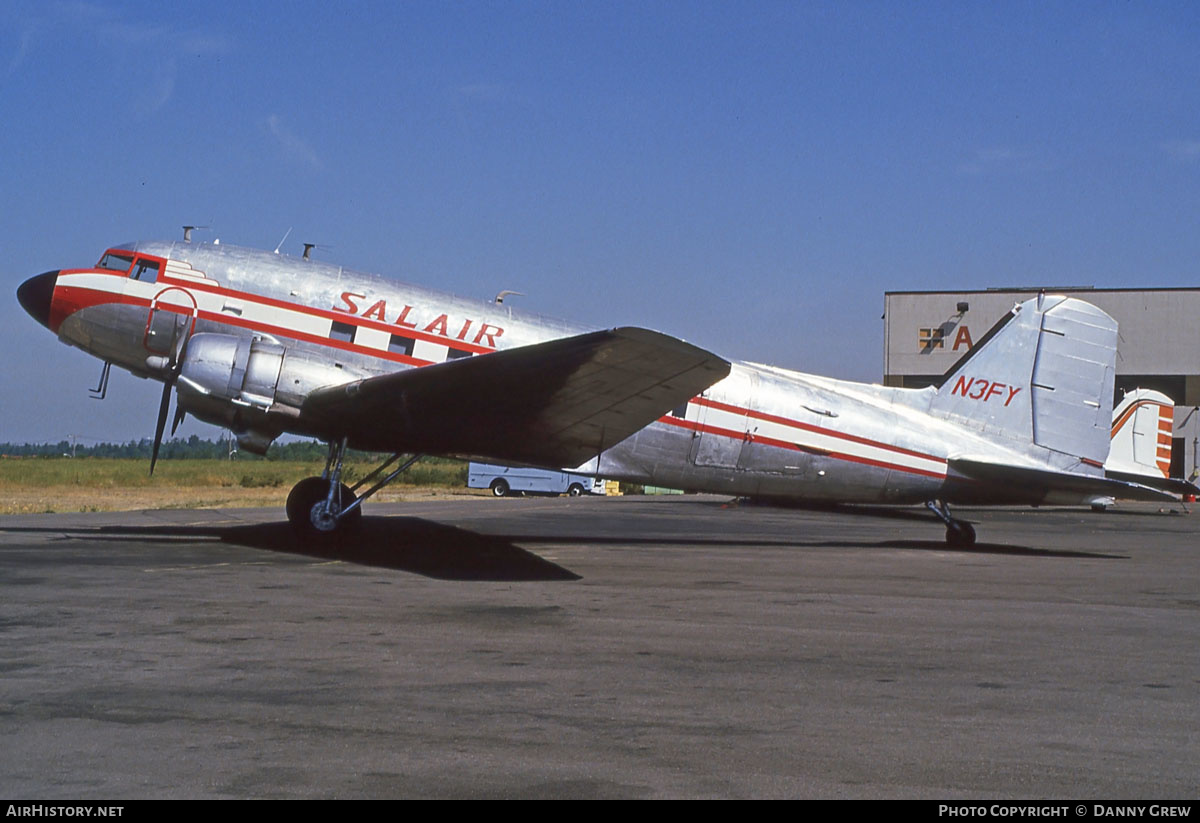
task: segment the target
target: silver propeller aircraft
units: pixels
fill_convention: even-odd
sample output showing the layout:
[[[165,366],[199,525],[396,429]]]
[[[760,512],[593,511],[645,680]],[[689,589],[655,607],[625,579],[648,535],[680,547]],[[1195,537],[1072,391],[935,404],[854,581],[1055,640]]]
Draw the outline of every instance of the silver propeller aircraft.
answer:
[[[1118,327],[1111,317],[1080,299],[1044,295],[1014,307],[934,388],[904,389],[847,382],[754,363],[732,363],[682,340],[641,328],[590,330],[516,311],[507,305],[465,299],[314,261],[307,246],[302,258],[220,244],[192,242],[187,231],[182,242],[139,242],[110,248],[92,268],[55,270],[30,278],[17,289],[22,307],[63,341],[103,359],[102,390],[112,364],[164,383],[154,440],[152,472],[175,391],[178,398],[172,433],[185,414],[233,430],[241,448],[262,454],[284,432],[316,437],[330,445],[324,473],[298,482],[287,499],[287,516],[301,535],[332,535],[361,517],[361,503],[427,453],[577,470],[609,478],[684,489],[814,502],[925,503],[945,524],[950,545],[971,545],[976,538],[971,524],[951,516],[948,504],[1087,503],[1098,498],[1174,499],[1140,483],[1106,477]],[[353,488],[340,482],[347,447],[392,455]]]

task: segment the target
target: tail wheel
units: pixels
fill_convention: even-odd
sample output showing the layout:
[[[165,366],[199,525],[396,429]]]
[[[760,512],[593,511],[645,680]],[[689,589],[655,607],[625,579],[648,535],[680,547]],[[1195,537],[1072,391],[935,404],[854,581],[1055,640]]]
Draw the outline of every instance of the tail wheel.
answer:
[[[340,483],[340,508],[333,512],[327,511],[325,506],[329,490],[329,480],[321,477],[308,477],[296,484],[288,495],[285,509],[289,521],[296,532],[306,537],[326,537],[355,526],[361,521],[361,506],[342,517],[336,517],[340,512],[355,502],[357,498],[347,485]],[[339,505],[338,495],[334,496],[334,507]]]
[[[947,526],[946,533],[946,542],[949,546],[956,547],[969,547],[974,545],[976,540],[976,534],[972,525],[964,521],[958,520],[954,520]]]
[[[953,518],[944,500],[926,500],[925,505],[932,512],[946,525],[946,544],[952,547],[969,547],[975,544],[976,536],[973,526],[966,521]]]
[[[501,478],[493,481],[490,485],[490,489],[495,497],[506,497],[510,492],[510,488],[508,482]]]
[[[567,494],[572,497],[576,497],[581,496],[584,492],[584,487],[578,483],[572,483],[567,491]]]

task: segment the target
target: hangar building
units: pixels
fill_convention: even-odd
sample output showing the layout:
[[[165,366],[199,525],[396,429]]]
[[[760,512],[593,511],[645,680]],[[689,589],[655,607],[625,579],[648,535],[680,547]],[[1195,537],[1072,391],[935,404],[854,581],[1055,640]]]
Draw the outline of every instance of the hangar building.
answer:
[[[1117,398],[1134,387],[1163,391],[1176,402],[1172,448],[1172,477],[1190,477],[1200,464],[1200,289],[1103,289],[1087,287],[1030,287],[951,292],[885,292],[884,383],[891,386],[922,387],[935,382],[1015,304],[1043,292],[1078,297],[1099,307],[1117,320],[1119,327],[1116,379]]]

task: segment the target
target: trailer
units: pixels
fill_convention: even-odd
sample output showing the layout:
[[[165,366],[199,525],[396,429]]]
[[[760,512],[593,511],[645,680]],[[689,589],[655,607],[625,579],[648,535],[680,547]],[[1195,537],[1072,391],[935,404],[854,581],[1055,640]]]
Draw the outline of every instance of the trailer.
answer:
[[[483,489],[488,487],[497,498],[517,493],[537,495],[560,495],[579,496],[583,494],[605,495],[604,483],[601,479],[570,472],[470,462],[468,477],[468,488]]]

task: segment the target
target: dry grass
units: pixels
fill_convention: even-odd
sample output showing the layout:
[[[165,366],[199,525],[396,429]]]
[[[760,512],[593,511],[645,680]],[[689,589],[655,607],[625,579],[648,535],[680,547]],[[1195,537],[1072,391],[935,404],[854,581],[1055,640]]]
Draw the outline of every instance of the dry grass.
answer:
[[[282,506],[291,487],[301,478],[321,473],[322,464],[261,461],[239,463],[216,460],[185,460],[160,462],[151,478],[146,461],[84,458],[73,459],[0,459],[0,514],[54,513],[148,509]],[[414,479],[423,480],[421,485],[392,484],[372,499],[387,502],[434,496],[478,494],[465,488],[465,470],[460,473],[455,464],[418,465],[413,471]],[[347,473],[351,481],[368,473],[374,464],[347,464]]]

